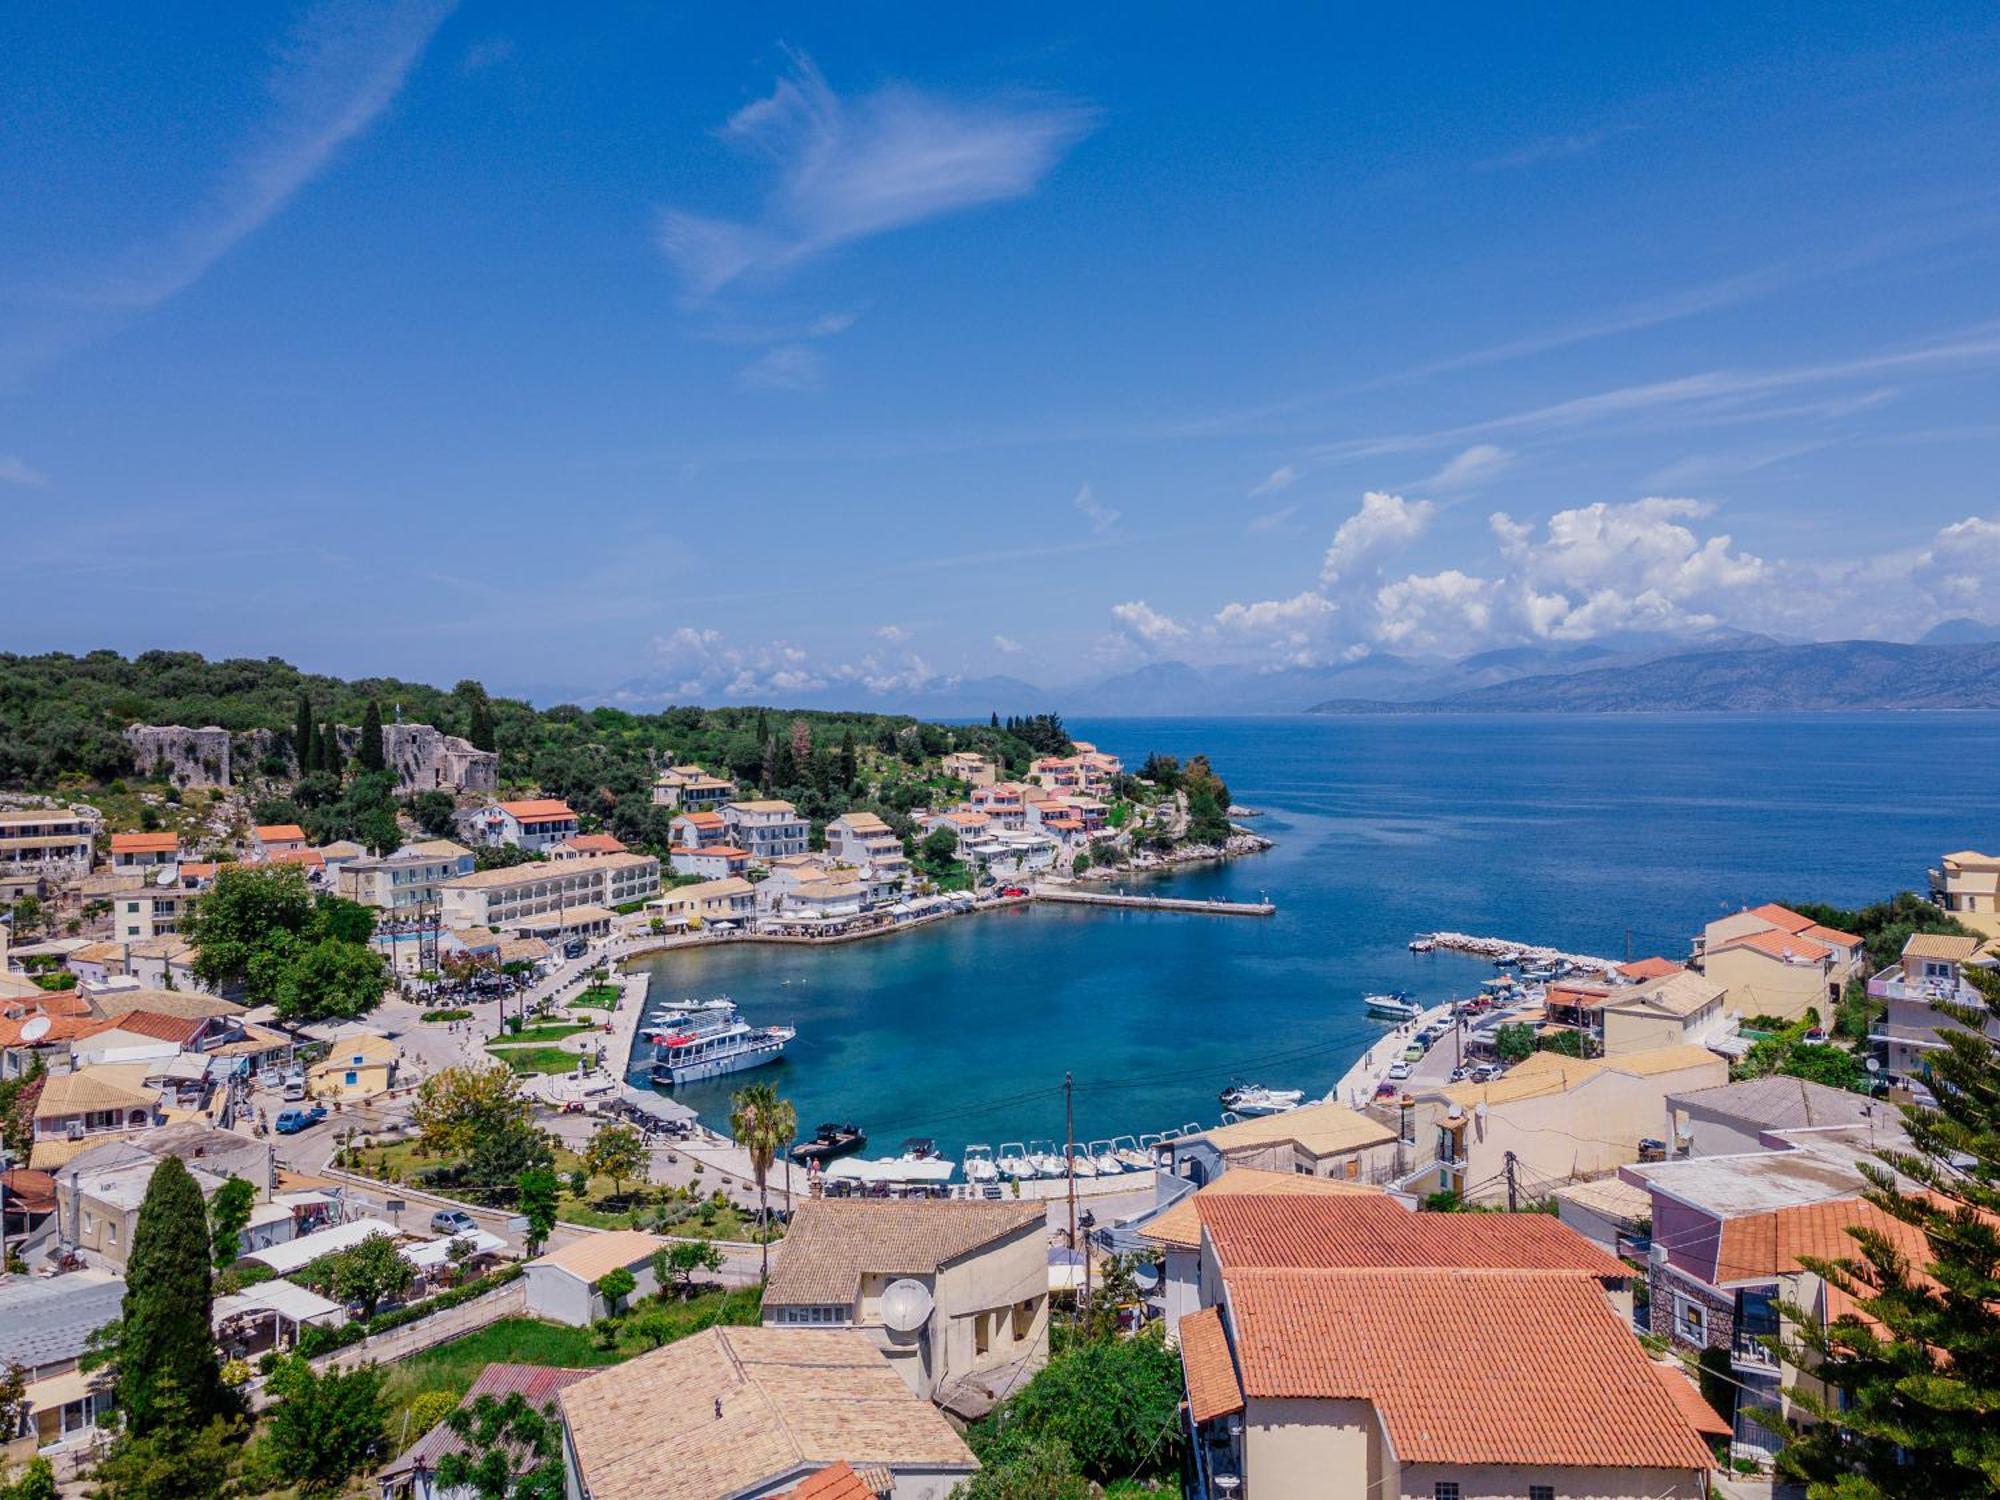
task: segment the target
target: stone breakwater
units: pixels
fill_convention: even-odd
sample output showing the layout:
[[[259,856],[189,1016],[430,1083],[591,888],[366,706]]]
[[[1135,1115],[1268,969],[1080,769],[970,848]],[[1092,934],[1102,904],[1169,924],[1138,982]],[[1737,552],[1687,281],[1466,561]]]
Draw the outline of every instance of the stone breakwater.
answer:
[[[1568,953],[1551,947],[1510,941],[1505,939],[1439,931],[1427,935],[1439,948],[1489,959],[1511,954],[1547,963],[1566,962],[1575,968],[1610,975],[1618,966],[1617,961],[1596,956]]]

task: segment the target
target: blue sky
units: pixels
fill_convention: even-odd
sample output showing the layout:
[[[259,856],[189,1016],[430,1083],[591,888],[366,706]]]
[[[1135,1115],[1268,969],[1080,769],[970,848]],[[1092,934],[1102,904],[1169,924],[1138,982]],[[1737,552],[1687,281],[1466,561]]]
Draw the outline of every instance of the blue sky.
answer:
[[[996,671],[1055,686],[1164,657],[1269,667],[1726,623],[1802,638],[1914,634],[1948,615],[1999,617],[2000,162],[2000,23],[1987,6],[1441,9],[1418,17],[1270,10],[887,7],[852,16],[829,8],[330,4],[302,7],[15,7],[0,15],[0,508],[15,587],[8,650],[173,647],[292,658],[314,668],[585,691],[643,677],[686,699],[884,691]]]

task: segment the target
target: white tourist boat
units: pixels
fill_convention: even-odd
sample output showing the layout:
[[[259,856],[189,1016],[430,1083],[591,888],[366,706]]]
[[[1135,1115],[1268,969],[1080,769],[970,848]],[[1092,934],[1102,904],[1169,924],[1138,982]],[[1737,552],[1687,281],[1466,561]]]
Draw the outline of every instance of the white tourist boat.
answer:
[[[967,1144],[963,1160],[963,1171],[967,1181],[976,1184],[990,1183],[997,1180],[999,1173],[991,1146],[982,1144]]]
[[[1066,1170],[1067,1174],[1080,1178],[1093,1178],[1099,1175],[1093,1160],[1085,1148],[1071,1142],[1065,1150]]]
[[[1112,1145],[1114,1153],[1127,1169],[1136,1171],[1150,1169],[1153,1165],[1153,1158],[1150,1152],[1143,1149],[1141,1141],[1130,1135],[1114,1138]]]
[[[1110,1140],[1095,1141],[1090,1144],[1091,1159],[1099,1175],[1117,1175],[1126,1170],[1126,1165],[1116,1153]]]
[[[1029,1157],[1035,1167],[1037,1175],[1046,1178],[1061,1178],[1067,1174],[1066,1160],[1053,1141],[1029,1142],[1028,1151]]]
[[[1033,1178],[1038,1173],[1024,1143],[1002,1143],[995,1159],[995,1166],[1000,1174],[1016,1181]]]
[[[1367,995],[1363,999],[1368,1015],[1379,1019],[1406,1020],[1414,1018],[1422,1013],[1422,1006],[1413,1000],[1407,993],[1398,991]]]
[[[1222,1092],[1220,1102],[1225,1109],[1241,1117],[1266,1116],[1285,1112],[1299,1107],[1305,1098],[1302,1090],[1281,1090],[1252,1085],[1233,1085]]]
[[[796,1029],[788,1026],[754,1027],[735,1017],[711,1026],[697,1026],[683,1031],[663,1033],[656,1038],[657,1053],[649,1072],[655,1086],[675,1087],[752,1068],[779,1061],[786,1046],[796,1037]]]

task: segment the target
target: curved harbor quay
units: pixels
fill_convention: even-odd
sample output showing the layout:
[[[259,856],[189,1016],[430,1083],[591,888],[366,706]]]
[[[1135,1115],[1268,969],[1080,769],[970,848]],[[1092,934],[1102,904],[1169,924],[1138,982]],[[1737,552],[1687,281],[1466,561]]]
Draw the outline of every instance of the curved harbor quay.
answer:
[[[1500,938],[1439,931],[1421,935],[1439,949],[1490,959],[1509,956],[1548,963],[1563,962],[1575,968],[1608,975],[1619,967],[1618,961],[1591,955],[1576,954],[1545,946],[1514,942]]]
[[[1089,892],[1036,886],[1034,900],[1054,903],[1102,907],[1242,916],[1270,916],[1275,914],[1276,904],[1268,901],[1246,902],[1206,899]]]

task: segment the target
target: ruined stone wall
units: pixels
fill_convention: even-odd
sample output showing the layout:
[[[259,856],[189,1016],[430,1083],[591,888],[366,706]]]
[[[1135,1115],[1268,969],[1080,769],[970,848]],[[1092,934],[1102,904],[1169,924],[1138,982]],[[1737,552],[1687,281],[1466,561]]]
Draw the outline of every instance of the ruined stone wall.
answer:
[[[423,724],[389,724],[383,726],[383,746],[387,765],[396,775],[399,796],[426,790],[467,791],[494,791],[497,785],[497,754],[476,749],[466,740]],[[343,744],[347,741],[347,731],[342,731]],[[353,732],[357,747],[360,732]]]
[[[133,753],[136,768],[141,777],[164,777],[180,789],[231,786],[232,766],[231,735],[219,726],[202,727],[131,725],[124,732],[124,738]]]

